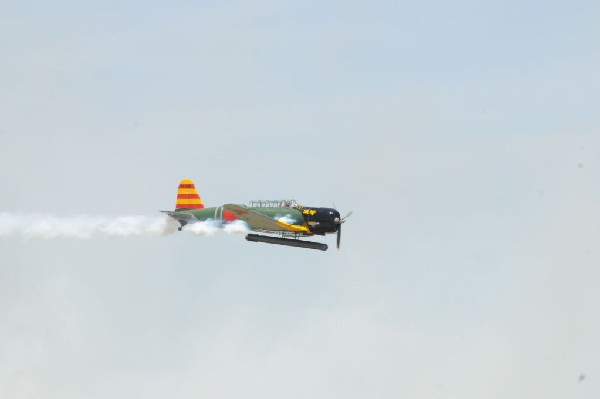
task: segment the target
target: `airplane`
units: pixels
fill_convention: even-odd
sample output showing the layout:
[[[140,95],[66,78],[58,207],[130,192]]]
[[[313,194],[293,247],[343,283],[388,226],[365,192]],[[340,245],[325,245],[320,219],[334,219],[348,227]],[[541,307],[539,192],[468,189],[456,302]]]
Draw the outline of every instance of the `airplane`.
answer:
[[[214,221],[222,226],[240,220],[244,222],[254,231],[275,235],[277,237],[254,234],[246,234],[246,240],[252,242],[259,242],[320,250],[325,251],[329,248],[326,244],[298,239],[316,235],[337,234],[336,246],[339,251],[341,236],[341,226],[353,212],[349,212],[343,219],[337,209],[322,207],[306,207],[297,204],[295,200],[273,200],[251,201],[249,206],[238,204],[225,204],[221,206],[206,208],[192,180],[187,179],[181,181],[178,187],[177,201],[174,211],[161,211],[177,221],[180,225],[177,230],[181,231],[188,224],[205,221]]]

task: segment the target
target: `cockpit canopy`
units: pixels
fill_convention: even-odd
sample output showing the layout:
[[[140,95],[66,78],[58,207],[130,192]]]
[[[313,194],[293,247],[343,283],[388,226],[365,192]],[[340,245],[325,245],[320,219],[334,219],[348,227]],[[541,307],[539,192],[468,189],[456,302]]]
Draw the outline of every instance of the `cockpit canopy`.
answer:
[[[284,199],[282,200],[254,200],[249,202],[249,207],[258,208],[293,208],[298,206],[296,200],[292,199]]]

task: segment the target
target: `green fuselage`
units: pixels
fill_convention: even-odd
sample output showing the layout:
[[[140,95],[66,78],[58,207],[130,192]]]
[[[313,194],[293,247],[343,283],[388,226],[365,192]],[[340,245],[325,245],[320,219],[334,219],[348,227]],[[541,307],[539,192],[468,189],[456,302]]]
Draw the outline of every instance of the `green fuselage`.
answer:
[[[222,206],[198,209],[191,209],[179,208],[172,212],[166,212],[180,222],[182,227],[191,223],[212,220],[224,224],[241,220],[247,223],[250,229],[258,231],[292,233],[298,235],[322,235],[339,232],[341,223],[340,215],[337,210],[330,208],[297,206],[293,207],[248,207],[244,205],[232,204],[226,204]]]
[[[273,219],[278,219],[283,218],[287,223],[295,225],[305,225],[305,220],[302,213],[299,209],[288,207],[266,208],[268,207],[249,207],[246,209],[256,212]],[[234,221],[239,219],[232,213],[221,206],[194,210],[186,209],[176,209],[177,212],[190,214],[200,221],[213,220],[223,222],[225,223]]]

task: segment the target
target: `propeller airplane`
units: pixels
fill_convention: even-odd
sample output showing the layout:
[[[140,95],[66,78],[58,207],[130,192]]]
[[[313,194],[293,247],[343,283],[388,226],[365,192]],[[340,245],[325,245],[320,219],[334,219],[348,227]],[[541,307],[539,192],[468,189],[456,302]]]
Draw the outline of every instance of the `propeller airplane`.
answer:
[[[245,239],[252,242],[260,242],[321,250],[325,252],[328,248],[327,244],[298,239],[316,235],[337,234],[336,246],[339,251],[341,236],[341,226],[352,213],[352,211],[342,218],[336,209],[323,207],[306,207],[297,204],[295,200],[273,200],[251,201],[249,206],[238,204],[226,204],[221,206],[206,208],[203,203],[192,180],[183,180],[179,183],[176,206],[174,211],[161,211],[180,223],[179,232],[185,226],[196,222],[215,221],[222,226],[240,220],[246,223],[252,231],[265,233],[271,235],[247,234]]]

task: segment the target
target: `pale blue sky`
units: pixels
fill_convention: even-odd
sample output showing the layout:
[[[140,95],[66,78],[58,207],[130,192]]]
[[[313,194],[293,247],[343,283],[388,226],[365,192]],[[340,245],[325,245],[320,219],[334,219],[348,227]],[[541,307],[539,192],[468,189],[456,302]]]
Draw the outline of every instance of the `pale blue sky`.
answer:
[[[0,1],[0,212],[56,215],[151,215],[174,206],[177,182],[184,178],[194,179],[207,206],[289,196],[307,205],[332,205],[355,213],[344,227],[342,252],[321,252],[247,243],[240,234],[197,237],[184,232],[163,238],[22,240],[0,239],[0,396],[11,398],[253,397],[596,398],[600,393],[600,299],[597,293],[600,227],[600,116],[600,4],[591,1],[519,2],[229,2],[216,5],[194,2]]]

